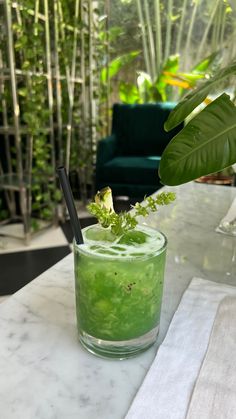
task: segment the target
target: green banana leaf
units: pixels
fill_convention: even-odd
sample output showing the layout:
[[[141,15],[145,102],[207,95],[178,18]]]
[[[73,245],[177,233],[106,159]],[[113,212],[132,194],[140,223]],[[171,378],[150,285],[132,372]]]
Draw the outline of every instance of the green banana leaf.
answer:
[[[162,155],[159,170],[159,175],[162,183],[173,186],[188,182],[202,176],[222,170],[230,166],[236,162],[236,108],[230,99],[228,95],[224,93],[204,109],[185,126],[171,141],[167,146]]]
[[[119,97],[121,102],[124,103],[131,104],[138,103],[140,102],[140,98],[137,86],[133,84],[124,82],[121,81],[119,84]]]
[[[201,104],[211,91],[213,87],[214,87],[225,78],[233,74],[236,74],[236,62],[233,62],[232,64],[224,68],[218,72],[215,76],[208,80],[201,83],[198,88],[186,95],[183,99],[174,109],[169,116],[169,117],[165,123],[165,130],[169,131],[183,122],[188,115],[200,104]]]
[[[195,82],[204,78],[205,78],[205,75],[203,73],[199,74],[193,73],[184,73],[180,72],[176,74],[183,79],[188,81],[191,82]]]
[[[175,55],[173,55],[169,56],[167,60],[164,64],[162,71],[167,71],[171,72],[175,74],[178,71],[179,67],[179,55],[177,54]]]
[[[220,51],[215,51],[210,55],[205,58],[199,62],[191,69],[191,73],[206,73],[207,69],[208,71],[210,66],[215,63],[215,60],[219,57],[220,53]]]
[[[130,64],[140,53],[140,51],[132,51],[121,56],[117,57],[111,61],[108,65],[108,67],[104,67],[101,71],[101,73],[100,78],[102,83],[106,83],[107,79],[108,72],[109,74],[109,78],[116,76],[119,71],[126,65]]]

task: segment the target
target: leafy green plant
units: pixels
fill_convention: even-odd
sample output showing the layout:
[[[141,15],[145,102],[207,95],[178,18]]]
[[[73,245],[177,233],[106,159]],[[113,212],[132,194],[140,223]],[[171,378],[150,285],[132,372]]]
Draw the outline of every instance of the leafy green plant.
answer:
[[[230,166],[236,162],[236,108],[228,95],[223,93],[196,115],[172,140],[165,149],[160,162],[159,173],[162,183],[169,185],[178,185],[195,179],[202,176],[222,170]],[[228,77],[236,74],[236,64],[235,62],[221,70],[213,77],[206,81],[201,83],[197,89],[185,96],[172,112],[169,117],[164,128],[168,131],[177,126],[200,104],[206,99],[209,93],[214,92],[217,86]]]
[[[140,53],[140,51],[132,51],[117,57],[111,60],[108,64],[108,65],[102,68],[100,78],[102,84],[106,83],[107,79],[107,77],[112,78],[117,75],[119,71],[123,69],[126,65],[130,64]]]
[[[25,77],[25,82],[18,86],[19,105],[21,113],[21,123],[25,128],[28,139],[28,143],[23,149],[23,155],[26,162],[26,171],[30,171],[32,178],[31,192],[32,194],[32,211],[40,218],[49,220],[53,218],[54,209],[52,204],[54,191],[56,187],[53,181],[52,149],[49,138],[48,129],[51,111],[48,106],[47,90],[47,79],[45,73],[45,64],[43,59],[44,49],[44,27],[42,22],[32,22],[32,17],[29,12],[31,5],[25,1],[24,5],[25,7],[22,12],[23,18],[18,22],[13,23],[12,28],[15,38],[15,42],[14,46],[17,62],[23,72],[26,71],[29,75]],[[29,25],[31,29],[31,33],[29,37],[28,30]],[[32,169],[29,167],[32,163]],[[48,185],[47,189],[44,185]]]
[[[197,88],[185,96],[182,101],[178,104],[169,117],[165,125],[165,129],[168,131],[172,129],[178,125],[200,104],[205,100],[210,93],[215,91],[217,86],[225,79],[233,74],[236,74],[236,62],[233,63],[217,72],[213,77],[199,85]]]
[[[93,181],[94,156],[96,151],[96,121],[99,74],[96,45],[99,44],[97,23],[98,13],[98,4],[90,0],[56,0],[52,2],[45,1],[23,0],[18,4],[8,0],[0,3],[0,25],[2,29],[0,36],[0,123],[2,128],[3,150],[0,164],[4,173],[17,173],[18,179],[24,178],[27,182],[27,192],[23,192],[18,183],[20,206],[13,206],[18,209],[12,212],[8,202],[15,203],[15,192],[9,192],[9,199],[6,203],[13,218],[20,213],[26,212],[47,220],[55,216],[54,210],[61,198],[56,184],[55,167],[62,164],[76,172],[79,179],[80,193],[86,200]],[[8,29],[8,22],[12,23]],[[8,76],[4,75],[5,70]]]
[[[218,57],[218,52],[216,52],[205,58],[191,69],[188,73],[184,73],[179,70],[180,60],[179,55],[171,56],[169,57],[163,67],[159,76],[153,81],[150,75],[142,71],[137,71],[137,80],[136,85],[121,81],[119,85],[119,92],[120,100],[124,103],[143,103],[161,101],[159,102],[171,101],[174,95],[174,89],[178,89],[178,96],[181,97],[183,93],[196,87],[199,80],[208,78],[211,73],[212,75],[213,67]]]
[[[123,30],[119,27],[107,28],[107,19],[104,19],[100,24],[100,36],[101,43],[98,48],[99,52],[99,60],[101,63],[100,71],[99,102],[99,119],[97,128],[100,135],[102,137],[106,135],[110,132],[111,106],[110,99],[113,93],[113,87],[115,83],[112,82],[121,71],[128,66],[139,56],[140,52],[137,50],[126,52],[117,56],[116,49],[112,46],[116,45],[117,38],[123,36]]]

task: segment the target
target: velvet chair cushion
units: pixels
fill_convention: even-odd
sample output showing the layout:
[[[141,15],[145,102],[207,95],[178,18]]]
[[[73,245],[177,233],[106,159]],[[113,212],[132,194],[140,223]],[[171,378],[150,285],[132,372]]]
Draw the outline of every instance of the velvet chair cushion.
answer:
[[[160,180],[158,176],[158,170],[160,159],[165,147],[173,137],[182,128],[182,124],[167,134],[164,130],[164,123],[167,119],[171,110],[175,107],[175,103],[165,103],[143,104],[115,104],[113,107],[112,132],[110,136],[98,142],[96,169],[96,190],[109,185],[112,189],[114,195],[127,195],[131,197],[142,197],[150,194],[161,187]]]
[[[175,134],[174,130],[168,133],[164,129],[164,123],[167,119],[170,112],[174,108],[175,104],[166,102],[167,103],[143,104],[126,105],[122,104],[115,104],[113,108],[113,122],[112,131],[116,136],[119,155],[126,156],[144,156],[155,155],[159,156],[163,153],[164,149],[171,139]]]
[[[117,183],[141,184],[158,184],[158,170],[160,159],[160,157],[156,156],[148,156],[144,157],[136,156],[127,156],[123,157],[116,157],[105,163],[103,167],[99,170],[100,177],[100,181],[104,181],[109,179],[109,182],[112,183],[119,182]]]

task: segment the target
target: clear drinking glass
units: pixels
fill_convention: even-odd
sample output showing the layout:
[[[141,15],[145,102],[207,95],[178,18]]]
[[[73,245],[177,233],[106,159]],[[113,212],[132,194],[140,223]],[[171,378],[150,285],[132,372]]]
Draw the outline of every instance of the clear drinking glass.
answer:
[[[147,227],[138,227],[138,231],[132,231],[117,239],[115,241],[110,232],[96,225],[82,230],[85,244],[81,245],[74,244],[74,257],[77,321],[79,337],[82,344],[88,351],[101,356],[121,359],[130,357],[144,351],[156,341],[159,329],[167,240],[162,233]]]

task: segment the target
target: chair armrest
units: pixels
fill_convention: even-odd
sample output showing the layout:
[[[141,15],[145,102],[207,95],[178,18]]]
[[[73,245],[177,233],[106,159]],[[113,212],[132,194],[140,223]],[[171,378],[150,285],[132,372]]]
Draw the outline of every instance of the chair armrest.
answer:
[[[114,157],[116,150],[116,143],[117,145],[116,136],[113,134],[103,139],[98,142],[97,151],[97,167],[99,167],[103,165]]]

